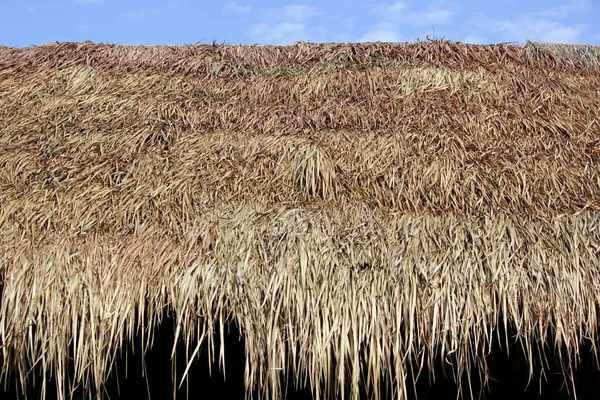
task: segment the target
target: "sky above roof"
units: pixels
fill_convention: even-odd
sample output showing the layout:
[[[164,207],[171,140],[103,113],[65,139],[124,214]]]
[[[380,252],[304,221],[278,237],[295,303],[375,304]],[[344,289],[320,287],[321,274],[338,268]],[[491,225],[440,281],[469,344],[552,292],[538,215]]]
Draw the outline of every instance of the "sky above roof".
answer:
[[[600,34],[596,22],[600,16],[598,0],[558,0],[420,1],[376,1],[344,0],[287,2],[239,0],[235,1],[151,0],[66,0],[62,1],[42,0],[6,1],[2,8],[0,19],[0,45],[17,46],[41,45],[54,42],[90,40],[97,43],[150,44],[228,43],[233,44],[292,44],[300,40],[311,42],[403,42],[431,38],[477,43],[523,42],[527,40],[550,42],[600,44]]]

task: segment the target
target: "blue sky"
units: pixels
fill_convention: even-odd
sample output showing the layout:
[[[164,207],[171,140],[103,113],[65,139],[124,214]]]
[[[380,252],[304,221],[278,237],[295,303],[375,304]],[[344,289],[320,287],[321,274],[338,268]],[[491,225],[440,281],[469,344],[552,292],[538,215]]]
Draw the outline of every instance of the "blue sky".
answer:
[[[418,38],[425,40],[427,36],[474,43],[522,42],[529,40],[551,42],[600,44],[600,33],[597,22],[600,18],[600,0],[550,0],[412,1],[367,1],[353,0],[305,1],[293,2],[230,0],[218,1],[167,0],[160,1],[114,0],[23,0],[5,1],[0,19],[0,45],[17,46],[41,45],[54,42],[90,40],[97,43],[144,44],[228,43],[235,44],[291,44],[299,40],[318,42],[412,41]]]

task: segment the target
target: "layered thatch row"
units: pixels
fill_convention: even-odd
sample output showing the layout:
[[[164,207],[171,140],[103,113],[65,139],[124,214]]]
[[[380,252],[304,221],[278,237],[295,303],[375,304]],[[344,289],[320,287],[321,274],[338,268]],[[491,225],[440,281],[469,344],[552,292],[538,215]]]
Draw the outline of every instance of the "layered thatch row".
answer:
[[[600,76],[598,47],[535,44],[476,46],[437,41],[429,43],[336,45],[139,47],[68,43],[23,49],[0,48],[0,272],[3,282],[0,328],[5,373],[15,370],[24,381],[33,364],[56,377],[60,396],[77,384],[100,390],[120,347],[140,329],[149,336],[166,311],[175,315],[179,335],[189,344],[189,357],[229,321],[237,320],[246,338],[247,385],[274,399],[281,395],[281,377],[321,394],[355,397],[362,383],[379,398],[379,382],[387,377],[401,399],[414,371],[440,357],[453,362],[456,379],[486,373],[486,355],[502,327],[514,327],[531,364],[539,351],[561,352],[567,375],[576,366],[582,340],[597,343],[600,305]]]

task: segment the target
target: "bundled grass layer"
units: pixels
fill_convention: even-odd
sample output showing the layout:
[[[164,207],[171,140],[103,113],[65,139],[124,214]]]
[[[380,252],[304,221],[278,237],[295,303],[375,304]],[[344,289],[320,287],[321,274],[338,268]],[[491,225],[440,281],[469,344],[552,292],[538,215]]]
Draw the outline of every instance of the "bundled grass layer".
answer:
[[[167,311],[175,316],[178,336],[188,344],[190,359],[230,321],[237,321],[246,338],[246,385],[268,398],[280,398],[282,380],[311,388],[315,394],[355,399],[362,384],[378,399],[381,380],[387,379],[398,398],[406,397],[406,384],[420,368],[434,365],[436,356],[452,362],[456,381],[478,374],[487,380],[487,355],[501,328],[514,327],[530,362],[547,351],[560,353],[566,378],[577,365],[583,339],[597,345],[600,307],[600,116],[598,112],[600,76],[597,47],[543,44],[475,46],[436,40],[406,44],[298,44],[294,46],[220,46],[142,47],[68,43],[21,49],[0,47],[0,271],[3,286],[0,326],[5,377],[14,372],[24,385],[32,365],[57,378],[61,399],[77,385],[101,391],[120,348],[140,330],[151,343],[153,329]],[[212,354],[224,360],[222,347]]]

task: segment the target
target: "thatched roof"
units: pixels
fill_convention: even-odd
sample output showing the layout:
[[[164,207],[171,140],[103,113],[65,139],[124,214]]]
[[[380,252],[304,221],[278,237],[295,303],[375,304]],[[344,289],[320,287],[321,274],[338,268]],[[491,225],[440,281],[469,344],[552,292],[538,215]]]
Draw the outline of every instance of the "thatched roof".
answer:
[[[101,388],[122,345],[138,331],[150,336],[166,311],[172,314],[193,358],[200,343],[222,334],[227,321],[237,321],[246,339],[246,385],[273,399],[279,397],[282,381],[311,387],[315,394],[354,398],[360,384],[372,388],[377,399],[380,379],[389,378],[400,399],[413,372],[442,359],[452,363],[456,379],[486,372],[486,357],[493,341],[515,340],[498,336],[499,328],[513,327],[530,362],[542,352],[560,352],[566,376],[577,366],[580,345],[585,339],[597,344],[600,306],[600,48],[591,46],[537,44],[477,46],[437,41],[405,44],[297,44],[293,46],[198,45],[141,47],[69,42],[21,49],[0,47],[0,270],[3,287],[0,326],[5,375],[11,371],[24,380],[33,364],[57,378],[59,395],[67,395],[70,387]]]

